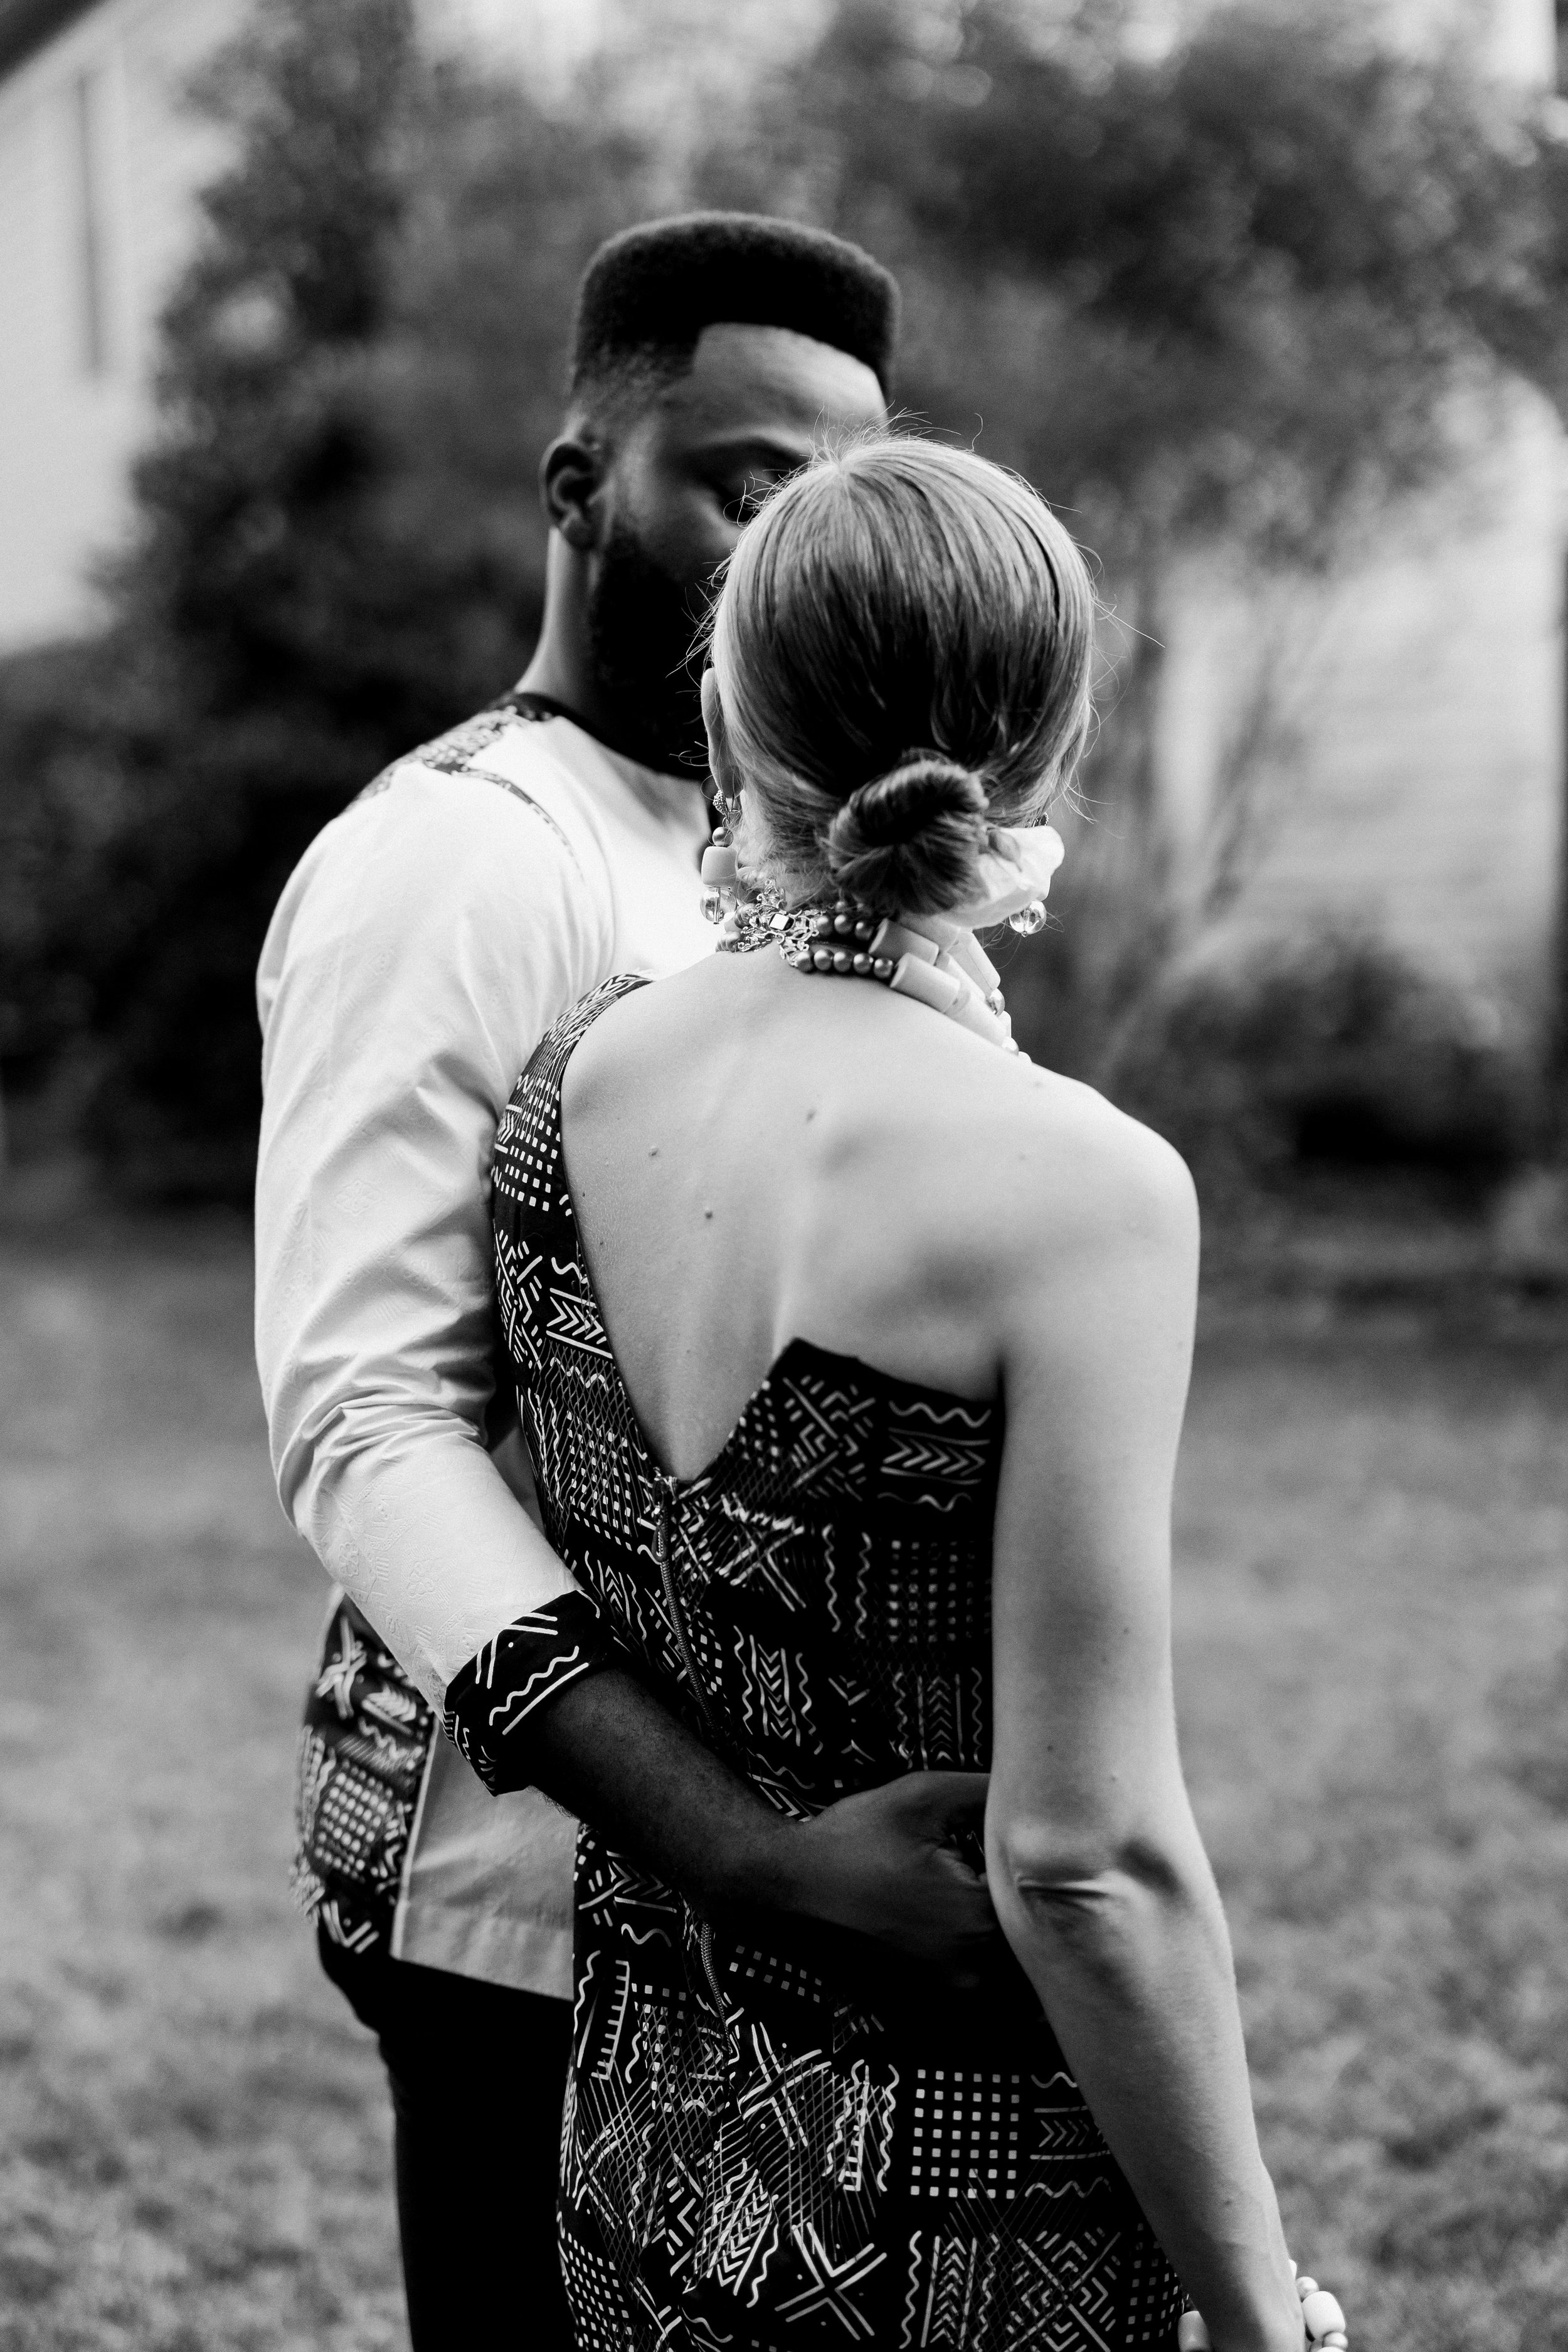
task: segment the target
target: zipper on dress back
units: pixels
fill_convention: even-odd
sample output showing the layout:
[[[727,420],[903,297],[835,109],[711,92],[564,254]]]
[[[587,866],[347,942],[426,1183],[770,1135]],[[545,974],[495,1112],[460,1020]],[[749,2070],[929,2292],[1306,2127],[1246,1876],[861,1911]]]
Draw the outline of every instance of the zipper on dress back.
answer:
[[[673,1480],[655,1472],[656,1516],[656,1556],[671,1625],[685,1675],[707,1730],[711,1734],[713,1727],[711,1713],[696,1668],[676,1587],[671,1548],[671,1510]]]
[[[710,1736],[713,1729],[712,1717],[695,1664],[676,1587],[671,1544],[673,1480],[655,1471],[656,1526],[656,1554],[669,1619],[687,1681]],[[700,1949],[705,1975],[721,2024],[727,2025],[727,2011],[717,1974],[713,1950],[714,1934],[711,1923],[704,1918],[700,1936]]]

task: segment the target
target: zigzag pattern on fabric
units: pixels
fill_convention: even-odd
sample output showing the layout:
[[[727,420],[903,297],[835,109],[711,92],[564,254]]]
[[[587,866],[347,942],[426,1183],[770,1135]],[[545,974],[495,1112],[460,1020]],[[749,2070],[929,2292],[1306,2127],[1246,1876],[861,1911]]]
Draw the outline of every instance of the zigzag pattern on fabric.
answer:
[[[676,1892],[586,1827],[577,1852],[574,2051],[563,2126],[561,2243],[579,2352],[811,2352],[825,2345],[917,2352],[1168,2352],[1183,2294],[1114,2164],[1031,1992],[1016,1974],[972,2005],[826,1931],[700,1916]],[[496,1276],[512,1378],[549,1536],[637,1674],[779,1811],[795,1819],[911,1769],[984,1769],[990,1753],[990,1543],[1002,1425],[1001,1408],[923,1389],[797,1339],[779,1357],[700,1476],[670,1478],[650,1454],[613,1357],[563,1181],[559,1091],[570,1055],[595,1018],[637,982],[619,979],[584,1001],[540,1046],[503,1119],[495,1164]]]

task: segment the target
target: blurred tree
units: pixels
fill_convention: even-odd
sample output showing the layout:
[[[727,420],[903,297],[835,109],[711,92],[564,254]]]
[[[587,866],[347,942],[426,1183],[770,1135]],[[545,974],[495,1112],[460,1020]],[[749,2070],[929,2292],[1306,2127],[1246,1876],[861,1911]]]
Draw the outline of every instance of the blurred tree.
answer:
[[[929,257],[1004,308],[1008,340],[1033,324],[1026,354],[1035,393],[1021,429],[1042,478],[1091,505],[1095,530],[1112,545],[1214,530],[1294,562],[1327,561],[1366,499],[1426,478],[1448,450],[1444,415],[1456,382],[1489,341],[1538,358],[1536,328],[1560,336],[1524,194],[1536,150],[1520,151],[1518,119],[1457,58],[1426,60],[1377,47],[1368,22],[1318,6],[1296,18],[1235,8],[1204,14],[1191,36],[1156,58],[1132,44],[1123,0],[1092,0],[1046,19],[993,0],[944,15],[846,0],[821,48],[788,96],[795,139],[816,144],[818,187],[839,218],[871,225],[893,204]]]
[[[1507,368],[1525,372],[1560,399],[1567,386],[1568,182],[1551,113],[1488,86],[1461,52],[1418,58],[1380,43],[1375,16],[1321,5],[1297,14],[1237,7],[1204,12],[1183,39],[1152,50],[1143,16],[1122,0],[1074,0],[1049,11],[992,0],[916,8],[886,0],[841,0],[815,54],[771,90],[757,124],[714,142],[705,184],[735,201],[775,197],[873,244],[900,268],[909,305],[902,388],[917,411],[1022,469],[1045,488],[1100,557],[1119,624],[1115,679],[1084,787],[1098,814],[1063,877],[1064,928],[1021,961],[1053,1058],[1100,1074],[1164,969],[1183,927],[1156,804],[1154,723],[1168,600],[1184,559],[1207,543],[1263,572],[1325,575],[1361,544],[1391,501],[1447,470]],[[1256,786],[1278,759],[1276,680],[1258,677],[1223,757],[1212,863],[1234,888]]]
[[[93,1103],[90,1141],[131,1184],[174,1192],[241,1192],[258,1093],[257,1055],[245,1015],[258,936],[283,877],[307,839],[381,757],[390,730],[419,722],[431,709],[431,666],[424,654],[423,578],[399,583],[383,512],[395,466],[374,395],[374,353],[391,321],[394,253],[405,206],[401,171],[412,129],[415,64],[406,0],[285,0],[218,59],[205,79],[199,103],[233,134],[235,162],[205,195],[203,244],[166,311],[159,381],[160,436],[135,472],[138,533],[110,581],[116,625],[98,656],[125,808],[104,867],[106,919],[90,961],[103,1076]]]
[[[167,312],[158,440],[138,473],[139,530],[110,581],[115,624],[103,640],[0,668],[0,1058],[37,1065],[85,1028],[98,1063],[90,1139],[121,1181],[163,1192],[245,1190],[258,1097],[250,972],[270,905],[304,842],[384,761],[479,703],[521,667],[538,618],[542,552],[531,465],[553,425],[574,279],[593,243],[622,221],[681,201],[696,109],[685,110],[672,164],[635,57],[600,62],[558,110],[421,59],[405,0],[264,0],[255,28],[209,75],[202,100],[231,131],[233,163],[206,199],[204,243]],[[1528,110],[1486,90],[1459,58],[1395,58],[1353,13],[1214,12],[1157,55],[1122,0],[1013,8],[1005,0],[840,0],[818,47],[747,107],[731,92],[693,168],[700,195],[823,218],[882,252],[906,286],[905,397],[1044,485],[1100,557],[1121,630],[1118,673],[1087,789],[1103,816],[1074,854],[1050,950],[1009,976],[1060,1062],[1102,1070],[1168,961],[1178,923],[1152,800],[1163,607],[1185,551],[1219,541],[1270,572],[1328,574],[1387,504],[1449,463],[1458,419],[1512,368],[1568,403],[1568,152]],[[1233,888],[1259,775],[1279,761],[1276,680],[1261,676],[1226,755],[1214,869]]]
[[[197,102],[232,132],[233,164],[204,197],[205,237],[164,317],[157,439],[136,470],[137,531],[108,577],[114,625],[99,644],[13,667],[0,685],[0,761],[10,823],[47,888],[47,905],[13,927],[0,910],[2,1054],[43,1053],[87,1006],[97,1069],[88,1139],[119,1184],[144,1192],[243,1197],[248,1187],[260,1094],[252,977],[262,932],[285,877],[313,834],[383,765],[506,687],[527,659],[542,607],[543,551],[532,470],[557,415],[573,288],[588,249],[637,209],[638,149],[613,132],[547,117],[521,93],[427,65],[414,45],[408,0],[273,0],[204,78]]]
[[[10,657],[0,675],[0,1071],[22,1111],[21,1130],[63,1055],[90,1023],[94,996],[85,968],[84,909],[90,922],[101,910],[100,861],[122,813],[119,766],[108,745],[99,651],[68,645]],[[68,1125],[69,1105],[55,1104],[60,1125]]]

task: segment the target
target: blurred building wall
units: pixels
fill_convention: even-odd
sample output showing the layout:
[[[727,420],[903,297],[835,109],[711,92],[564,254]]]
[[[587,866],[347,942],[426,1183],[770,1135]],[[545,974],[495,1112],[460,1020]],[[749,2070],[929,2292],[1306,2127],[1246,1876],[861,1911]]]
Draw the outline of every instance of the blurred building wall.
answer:
[[[90,562],[113,543],[125,520],[129,462],[151,426],[150,381],[157,310],[195,232],[193,193],[220,160],[212,134],[180,108],[179,96],[192,70],[237,23],[243,0],[101,0],[95,7],[40,6],[34,2],[21,27],[33,43],[0,79],[0,649],[42,641],[91,625]],[[0,44],[19,16],[15,6],[0,9]]]
[[[249,0],[0,0],[0,653],[90,628],[95,618],[92,565],[114,547],[129,516],[129,463],[153,426],[152,377],[158,311],[198,228],[195,195],[222,161],[216,137],[182,103],[192,73],[242,23]],[[734,82],[813,30],[824,0],[726,0],[724,39],[715,39],[713,0],[420,0],[426,36],[439,47],[476,53],[549,90],[597,48],[638,46],[637,104],[669,134],[673,179],[693,100],[692,44],[706,41],[710,68],[701,84]]]
[[[1380,527],[1343,576],[1321,586],[1241,580],[1215,564],[1190,568],[1163,617],[1166,647],[1156,759],[1202,951],[1220,951],[1237,938],[1283,935],[1329,922],[1363,924],[1490,1003],[1505,1025],[1533,1028],[1549,1012],[1554,989],[1564,829],[1564,563],[1568,550],[1568,443],[1545,398],[1521,388],[1457,421],[1467,460],[1444,489]],[[1413,43],[1468,25],[1498,76],[1551,91],[1558,71],[1553,0],[1394,0],[1391,19]]]
[[[195,193],[221,167],[221,142],[183,102],[193,73],[244,21],[247,0],[0,0],[0,652],[80,632],[94,625],[93,564],[115,547],[129,517],[129,466],[152,427],[157,316],[198,229]],[[567,71],[598,35],[600,0],[431,0],[426,13],[444,39],[513,52],[543,77]]]
[[[1562,598],[1565,539],[1563,433],[1546,401],[1520,388],[1476,425],[1472,462],[1444,491],[1377,532],[1361,562],[1321,585],[1240,580],[1215,563],[1189,569],[1168,608],[1159,765],[1187,887],[1205,947],[1334,923],[1364,926],[1495,1004],[1504,1019],[1531,1023],[1547,1009],[1560,884],[1563,792]]]

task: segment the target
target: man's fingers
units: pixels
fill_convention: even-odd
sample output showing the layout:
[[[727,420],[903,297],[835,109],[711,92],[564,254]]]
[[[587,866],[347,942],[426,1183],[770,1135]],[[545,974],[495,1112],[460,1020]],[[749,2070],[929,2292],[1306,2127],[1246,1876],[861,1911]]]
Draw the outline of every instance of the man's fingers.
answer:
[[[863,1792],[858,1797],[843,1800],[828,1811],[867,1811],[882,1820],[910,1822],[941,1829],[968,1823],[978,1825],[986,1800],[990,1776],[984,1772],[946,1771],[913,1772]]]
[[[994,1916],[984,1873],[951,1848],[939,1846],[931,1852],[931,1865],[941,1873],[955,1894],[989,1917]]]
[[[989,1785],[989,1773],[981,1771],[932,1770],[909,1774],[899,1786],[908,1790],[914,1800],[937,1807],[967,1811],[984,1807]]]
[[[925,1818],[939,1828],[979,1827],[983,1820],[989,1786],[988,1772],[935,1771],[911,1776],[911,1782],[919,1781],[919,1805]]]

